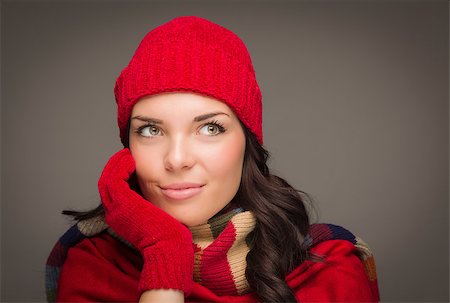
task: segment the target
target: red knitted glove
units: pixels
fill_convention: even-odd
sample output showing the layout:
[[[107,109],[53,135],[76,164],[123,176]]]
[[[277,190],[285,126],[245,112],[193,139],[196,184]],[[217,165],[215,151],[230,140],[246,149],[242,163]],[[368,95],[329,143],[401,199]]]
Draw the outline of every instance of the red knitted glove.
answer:
[[[98,182],[98,186],[102,202],[105,209],[107,223],[115,232],[140,250],[144,260],[144,264],[140,279],[139,290],[143,291],[151,289],[175,289],[183,291],[185,296],[189,295],[193,282],[193,274],[194,254],[192,240],[192,235],[188,228],[174,218],[145,199],[135,191],[130,188],[128,181],[131,175],[135,170],[135,162],[128,148],[125,148],[112,156],[106,165]]]

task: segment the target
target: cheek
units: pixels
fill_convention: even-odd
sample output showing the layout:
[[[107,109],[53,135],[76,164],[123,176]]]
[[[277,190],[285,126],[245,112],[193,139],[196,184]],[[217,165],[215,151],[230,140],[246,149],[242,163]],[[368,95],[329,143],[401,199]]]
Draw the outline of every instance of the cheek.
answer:
[[[224,179],[220,181],[225,182],[229,181],[232,183],[240,183],[245,147],[243,144],[234,142],[229,144],[224,145],[220,150],[216,150],[209,158],[208,165],[212,174]]]
[[[136,164],[136,172],[138,179],[140,183],[144,182],[145,183],[154,181],[156,176],[158,175],[157,171],[158,167],[158,163],[151,159],[156,159],[157,154],[156,156],[155,152],[150,149],[140,148],[133,148],[132,149],[130,145],[130,149]]]

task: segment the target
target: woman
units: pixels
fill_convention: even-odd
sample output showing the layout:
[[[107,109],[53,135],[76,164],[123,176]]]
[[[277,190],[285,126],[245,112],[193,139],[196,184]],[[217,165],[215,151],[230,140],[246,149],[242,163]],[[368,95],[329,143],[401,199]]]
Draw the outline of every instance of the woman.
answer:
[[[310,224],[305,206],[307,195],[295,189],[282,179],[271,174],[267,166],[268,153],[263,147],[261,94],[250,57],[244,44],[234,33],[205,19],[197,17],[178,17],[149,32],[143,39],[130,62],[117,79],[115,89],[120,135],[124,148],[111,157],[104,169],[98,183],[102,204],[91,212],[64,211],[79,221],[57,243],[47,262],[47,292],[49,301],[72,302],[90,301],[167,302],[238,302],[379,301],[373,257],[362,241],[343,228],[328,224]]]

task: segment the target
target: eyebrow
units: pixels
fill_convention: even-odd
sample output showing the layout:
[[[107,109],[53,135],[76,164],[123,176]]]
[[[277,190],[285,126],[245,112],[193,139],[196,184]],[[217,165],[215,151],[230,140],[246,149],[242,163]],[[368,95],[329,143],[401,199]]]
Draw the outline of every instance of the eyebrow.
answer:
[[[149,123],[154,124],[163,124],[163,120],[158,119],[154,118],[137,115],[131,118],[133,120],[138,120]],[[219,115],[223,115],[230,116],[226,113],[222,112],[211,112],[213,113],[208,113],[198,116],[193,119],[193,122],[198,122],[203,121],[212,117]]]

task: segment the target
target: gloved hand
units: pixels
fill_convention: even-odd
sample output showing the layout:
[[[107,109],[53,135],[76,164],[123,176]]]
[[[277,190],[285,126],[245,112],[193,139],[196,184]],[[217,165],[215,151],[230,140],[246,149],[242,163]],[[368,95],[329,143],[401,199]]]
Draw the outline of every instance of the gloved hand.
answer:
[[[139,283],[139,290],[143,291],[151,289],[175,289],[183,291],[188,296],[193,285],[193,274],[194,254],[192,240],[192,235],[188,228],[171,216],[145,199],[135,191],[130,188],[128,181],[131,175],[135,170],[135,162],[128,148],[124,148],[111,157],[104,169],[98,183],[99,192],[105,210],[106,222],[115,232],[140,250],[144,260],[144,264]]]

